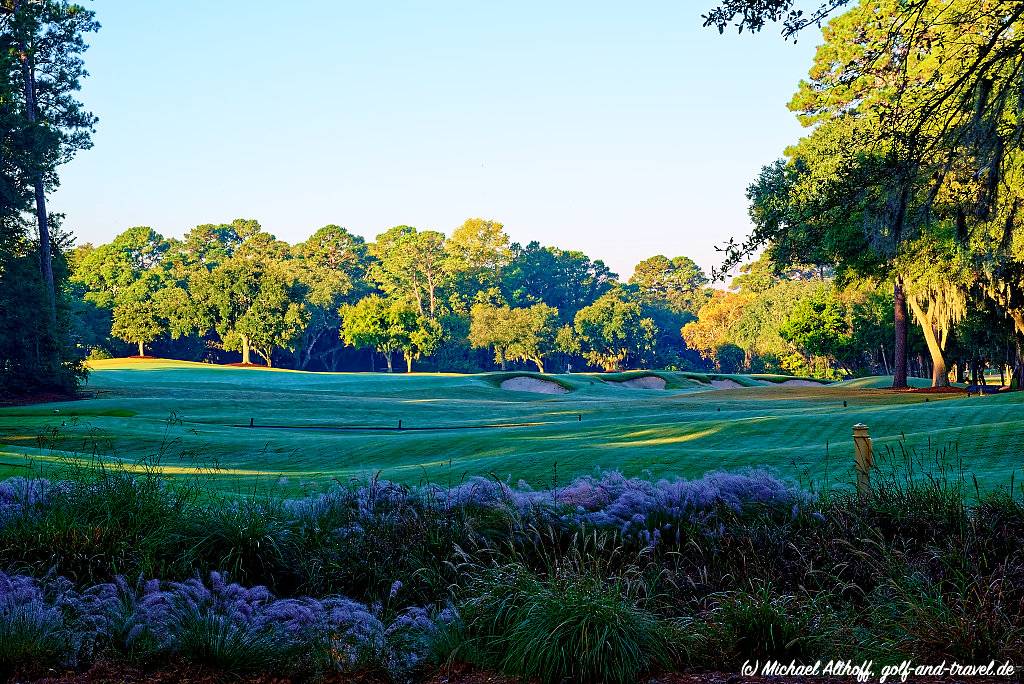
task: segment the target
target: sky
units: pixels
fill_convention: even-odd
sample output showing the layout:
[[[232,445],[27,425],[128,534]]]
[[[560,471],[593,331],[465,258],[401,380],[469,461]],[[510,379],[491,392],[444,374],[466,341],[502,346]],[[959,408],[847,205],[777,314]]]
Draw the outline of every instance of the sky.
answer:
[[[195,225],[253,217],[280,239],[298,243],[324,224],[337,223],[370,240],[391,226],[405,224],[449,233],[469,216],[500,220],[514,242],[538,241],[602,259],[625,279],[638,261],[655,254],[690,256],[708,270],[720,260],[713,247],[749,231],[745,190],[761,166],[779,157],[803,132],[786,104],[810,65],[819,34],[786,43],[774,29],[753,37],[703,28],[700,15],[714,0],[543,2],[294,0],[182,0],[172,3],[131,0],[85,0],[102,25],[85,57],[90,74],[80,96],[99,119],[93,146],[65,167],[50,204],[81,242],[103,243],[130,226],[147,225],[168,236],[181,236]]]

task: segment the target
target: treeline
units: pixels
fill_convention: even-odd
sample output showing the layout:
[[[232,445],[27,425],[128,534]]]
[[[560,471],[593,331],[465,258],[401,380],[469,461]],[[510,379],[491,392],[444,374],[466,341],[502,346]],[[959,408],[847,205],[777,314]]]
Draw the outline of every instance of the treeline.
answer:
[[[581,253],[533,243],[513,244],[499,222],[470,218],[449,235],[398,225],[369,242],[337,225],[326,225],[300,244],[290,245],[271,236],[256,221],[239,219],[230,223],[198,225],[181,239],[165,238],[147,226],[128,229],[106,245],[82,245],[72,252],[75,330],[83,353],[99,356],[132,354],[321,370],[390,370],[402,362],[408,370],[474,371],[515,367],[540,370],[657,368],[794,373],[833,377],[886,371],[892,356],[886,294],[867,288],[840,290],[827,272],[805,269],[780,271],[765,259],[746,266],[729,291],[712,289],[705,274],[691,258],[655,256],[640,262],[627,280],[621,280],[603,263]]]
[[[147,227],[130,228],[105,245],[77,247],[72,255],[73,281],[78,290],[77,327],[82,346],[94,355],[124,354],[129,343],[140,356],[151,350],[170,357],[272,365],[312,370],[390,370],[400,357],[408,369],[467,371],[519,363],[543,369],[547,360],[557,358],[561,368],[572,364],[614,369],[651,365],[678,367],[699,363],[699,355],[686,351],[678,332],[706,298],[707,278],[691,259],[655,257],[640,265],[630,282],[621,284],[605,264],[578,252],[533,244],[512,244],[500,223],[470,218],[450,235],[398,225],[369,242],[337,225],[324,226],[302,243],[290,245],[265,232],[256,221],[239,219],[227,224],[198,225],[181,239],[166,238]]]

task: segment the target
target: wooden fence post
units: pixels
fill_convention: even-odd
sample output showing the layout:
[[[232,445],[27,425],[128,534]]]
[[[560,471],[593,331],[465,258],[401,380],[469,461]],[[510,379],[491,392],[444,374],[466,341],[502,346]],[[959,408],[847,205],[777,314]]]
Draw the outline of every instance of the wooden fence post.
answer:
[[[855,449],[855,466],[857,477],[857,492],[862,496],[867,496],[871,493],[870,480],[870,472],[873,465],[873,448],[872,441],[869,435],[868,428],[865,424],[859,423],[853,426],[853,434]]]

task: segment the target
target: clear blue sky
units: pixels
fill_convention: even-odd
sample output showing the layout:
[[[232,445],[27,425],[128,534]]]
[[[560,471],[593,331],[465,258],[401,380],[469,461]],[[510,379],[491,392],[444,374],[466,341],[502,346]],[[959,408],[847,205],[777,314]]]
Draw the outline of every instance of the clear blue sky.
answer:
[[[100,119],[93,149],[80,154],[63,172],[63,185],[50,203],[82,241],[102,242],[131,225],[148,225],[167,235],[180,236],[195,224],[254,217],[281,239],[296,243],[325,223],[336,223],[368,238],[400,223],[449,232],[469,216],[500,219],[513,239],[582,250],[627,277],[637,261],[653,254],[690,255],[706,268],[718,262],[713,246],[748,229],[744,190],[761,165],[775,159],[802,131],[785,104],[810,65],[816,34],[794,44],[784,42],[774,30],[759,36],[722,35],[701,27],[700,12],[713,0],[678,0],[651,2],[412,2],[184,0],[172,3],[131,0],[91,1],[103,26],[85,57],[91,74],[81,96]]]

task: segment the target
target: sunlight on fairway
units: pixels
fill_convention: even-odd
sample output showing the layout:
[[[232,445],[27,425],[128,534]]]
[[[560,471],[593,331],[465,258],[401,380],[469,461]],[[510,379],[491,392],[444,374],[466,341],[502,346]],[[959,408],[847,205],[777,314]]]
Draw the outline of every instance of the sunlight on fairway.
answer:
[[[717,434],[722,431],[725,425],[720,425],[708,429],[686,434],[636,440],[612,442],[601,445],[607,448],[621,448],[662,445],[678,444],[688,442]],[[643,431],[649,433],[656,431]],[[628,437],[634,436],[632,435],[625,435]]]
[[[471,375],[266,372],[256,369],[156,360],[122,359],[96,363],[87,388],[96,399],[0,409],[0,444],[8,445],[0,468],[17,475],[29,464],[42,470],[108,461],[143,469],[142,462],[156,462],[167,475],[198,478],[227,491],[238,482],[281,475],[329,484],[331,477],[360,478],[375,476],[407,483],[478,476],[521,479],[536,485],[601,470],[619,470],[628,475],[699,477],[709,470],[767,466],[788,477],[815,476],[844,482],[852,476],[852,424],[866,422],[879,446],[905,446],[923,456],[936,449],[956,449],[966,468],[984,481],[1001,483],[1020,460],[1013,447],[1024,438],[1020,394],[977,398],[887,392],[882,389],[840,386],[790,387],[767,384],[723,391],[695,385],[687,374],[658,372],[678,388],[654,392],[621,388],[594,375],[551,376],[574,390],[558,396],[508,392],[497,387],[508,374]]]

